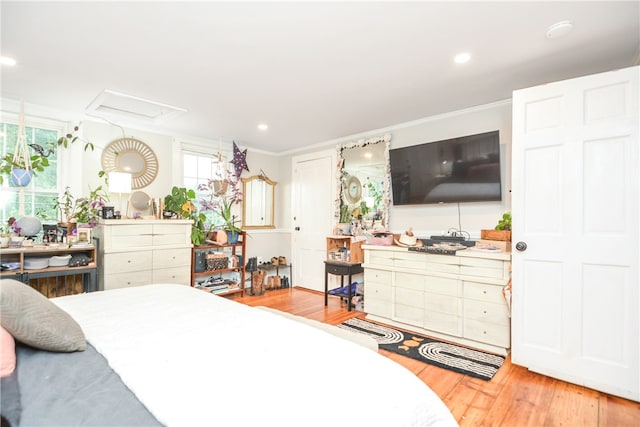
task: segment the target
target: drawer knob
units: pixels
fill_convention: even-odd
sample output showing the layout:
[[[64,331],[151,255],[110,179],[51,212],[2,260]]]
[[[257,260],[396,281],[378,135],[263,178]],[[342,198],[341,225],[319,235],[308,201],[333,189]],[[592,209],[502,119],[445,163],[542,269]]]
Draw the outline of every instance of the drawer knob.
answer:
[[[484,289],[483,294],[486,294],[488,292],[485,290]]]
[[[483,314],[486,314],[488,312],[485,310],[483,310]]]

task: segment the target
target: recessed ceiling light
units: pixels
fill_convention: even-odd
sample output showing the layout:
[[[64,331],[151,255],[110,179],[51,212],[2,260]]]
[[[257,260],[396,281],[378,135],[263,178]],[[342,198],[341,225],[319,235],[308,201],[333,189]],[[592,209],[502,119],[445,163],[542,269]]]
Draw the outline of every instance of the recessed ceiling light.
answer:
[[[268,129],[268,125],[263,123],[257,126],[259,130],[264,131],[266,131]]]
[[[564,20],[566,21],[561,21],[554,24],[547,28],[546,37],[550,39],[553,39],[561,37],[567,34],[572,30],[574,26],[572,21]]]
[[[1,65],[14,66],[16,65],[16,60],[12,58],[3,56],[0,56],[0,63]]]
[[[471,56],[469,53],[465,52],[457,54],[454,58],[454,62],[458,64],[462,64],[467,62],[470,60]]]

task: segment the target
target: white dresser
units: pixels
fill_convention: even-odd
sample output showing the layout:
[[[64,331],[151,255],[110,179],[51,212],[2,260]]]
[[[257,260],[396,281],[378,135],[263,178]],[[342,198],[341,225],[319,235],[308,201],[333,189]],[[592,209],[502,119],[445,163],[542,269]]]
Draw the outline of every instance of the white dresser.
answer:
[[[378,246],[364,245],[365,258],[364,265],[364,309],[368,318],[420,333],[499,354],[506,355],[510,346],[510,319],[508,306],[503,294],[503,288],[508,284],[510,277],[510,253],[484,253],[470,250],[458,251],[456,255],[443,255],[409,251],[405,248],[394,246]]]
[[[190,285],[191,263],[191,220],[104,220],[95,229],[94,235],[99,239],[99,289],[104,290],[156,283],[173,283]]]

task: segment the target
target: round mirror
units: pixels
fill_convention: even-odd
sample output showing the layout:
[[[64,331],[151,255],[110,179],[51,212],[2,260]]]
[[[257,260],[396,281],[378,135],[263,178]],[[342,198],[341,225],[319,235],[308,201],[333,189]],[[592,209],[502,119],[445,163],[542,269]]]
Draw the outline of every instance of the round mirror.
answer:
[[[149,204],[150,198],[148,194],[142,191],[136,191],[131,194],[129,199],[132,207],[135,211],[143,212],[149,209]]]
[[[123,152],[118,155],[116,161],[118,170],[131,173],[134,176],[140,176],[146,169],[146,163],[144,159],[138,152],[132,151],[126,151],[128,152]]]
[[[103,151],[101,161],[103,170],[107,172],[127,172],[132,174],[132,188],[137,189],[142,188],[150,184],[156,178],[158,171],[158,161],[154,152],[143,142],[134,138],[121,138],[111,142]]]

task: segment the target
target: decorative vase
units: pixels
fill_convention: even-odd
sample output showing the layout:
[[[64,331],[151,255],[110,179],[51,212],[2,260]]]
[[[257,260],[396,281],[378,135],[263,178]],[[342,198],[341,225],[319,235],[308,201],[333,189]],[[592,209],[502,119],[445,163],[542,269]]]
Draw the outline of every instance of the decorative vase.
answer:
[[[3,248],[7,248],[9,245],[10,236],[0,236],[0,247]]]
[[[36,236],[42,230],[42,226],[41,222],[37,217],[31,216],[24,216],[17,219],[15,223],[20,229],[21,234],[29,237]]]
[[[13,168],[11,171],[11,179],[12,183],[16,186],[22,187],[27,186],[30,182],[33,175],[33,170],[29,169],[29,170],[17,168]]]
[[[239,233],[234,231],[226,231],[227,237],[227,243],[230,244],[236,244],[238,241],[239,237]]]

